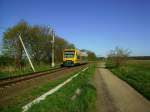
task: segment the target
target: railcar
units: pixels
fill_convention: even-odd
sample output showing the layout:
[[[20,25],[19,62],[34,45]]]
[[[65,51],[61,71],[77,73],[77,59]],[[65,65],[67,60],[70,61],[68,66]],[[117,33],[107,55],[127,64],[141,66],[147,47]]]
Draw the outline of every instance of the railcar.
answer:
[[[81,51],[77,49],[65,49],[63,52],[63,66],[72,66],[84,64],[88,62],[88,54],[85,52]]]

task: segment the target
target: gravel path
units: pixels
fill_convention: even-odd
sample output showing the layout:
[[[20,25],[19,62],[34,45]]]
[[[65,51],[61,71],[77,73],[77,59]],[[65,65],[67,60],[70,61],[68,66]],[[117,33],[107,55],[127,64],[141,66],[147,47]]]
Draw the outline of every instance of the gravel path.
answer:
[[[99,65],[98,65],[94,79],[94,83],[96,87],[97,91],[96,111],[97,112],[150,112],[150,102],[147,100],[135,90],[125,82],[121,80],[110,72],[110,71],[104,68],[103,64]]]

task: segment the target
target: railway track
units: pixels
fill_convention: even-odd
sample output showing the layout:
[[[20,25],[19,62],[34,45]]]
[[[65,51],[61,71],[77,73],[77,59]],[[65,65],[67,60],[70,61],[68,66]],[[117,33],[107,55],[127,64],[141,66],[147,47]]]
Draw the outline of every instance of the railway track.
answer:
[[[54,69],[50,71],[46,71],[41,73],[41,72],[30,74],[29,74],[26,76],[21,77],[17,77],[10,79],[6,79],[2,81],[1,79],[0,84],[0,107],[3,106],[13,105],[17,102],[19,102],[15,100],[18,99],[19,96],[23,96],[27,94],[34,89],[35,89],[42,86],[43,85],[48,84],[48,83],[67,76],[70,76],[72,73],[77,72],[88,66],[88,64],[86,65],[84,65],[72,67],[66,67]],[[21,101],[21,99],[18,100]]]
[[[20,82],[32,79],[39,77],[40,77],[52,74],[53,73],[61,71],[68,69],[72,69],[72,67],[59,67],[61,68],[57,68],[44,71],[40,72],[36,72],[23,75],[12,77],[10,78],[0,79],[0,88],[4,88],[3,87],[7,86]],[[80,65],[81,67],[86,65]],[[77,67],[76,65],[75,67]]]
[[[51,73],[58,72],[56,71],[61,71],[65,69],[67,69],[67,67],[63,67],[61,68],[57,68],[44,71],[31,73],[23,75],[20,75],[16,76],[3,79],[0,79],[0,87],[2,87],[13,84],[19,82],[32,79],[38,77],[47,75]]]

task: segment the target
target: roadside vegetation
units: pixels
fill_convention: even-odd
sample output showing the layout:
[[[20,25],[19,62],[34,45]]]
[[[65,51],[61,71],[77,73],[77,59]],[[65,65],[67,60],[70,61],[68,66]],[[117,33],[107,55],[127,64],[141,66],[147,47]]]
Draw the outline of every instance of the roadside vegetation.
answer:
[[[23,20],[14,26],[7,29],[3,34],[3,42],[0,57],[0,79],[6,77],[20,75],[32,72],[32,69],[31,69],[24,51],[20,41],[19,39],[19,35],[21,35],[23,41],[32,61],[36,71],[46,70],[50,68],[51,67],[52,51],[52,39],[53,31],[48,26],[40,25],[31,25],[26,22],[26,21]],[[63,50],[66,48],[75,48],[74,44],[68,42],[68,41],[61,37],[56,34],[55,35],[55,48],[54,46],[55,52],[55,63],[62,63],[63,55]],[[88,54],[88,59],[91,60],[91,61],[96,59],[96,56],[92,51],[86,50]]]
[[[13,66],[1,66],[0,69],[0,79],[10,78],[16,76],[26,75],[30,73],[34,73],[33,72],[30,66],[30,65],[27,65],[22,68],[20,69],[15,69],[15,67]],[[55,68],[59,68],[60,66],[60,64],[56,64],[55,67],[52,68],[50,65],[46,64],[42,64],[34,66],[36,70],[36,72],[45,71],[46,70],[50,70]]]
[[[33,105],[29,111],[30,112],[49,112],[47,111],[54,112],[94,112],[92,111],[93,109],[95,104],[96,96],[96,90],[92,84],[91,80],[95,71],[95,64],[91,64],[90,66],[89,64],[89,69],[82,73],[77,77],[75,78],[70,82],[58,91],[55,93],[49,96],[43,101],[42,101],[38,104]],[[73,74],[67,75],[62,78],[58,80],[53,81],[44,85],[42,85],[29,91],[24,92],[24,94],[15,98],[15,103],[14,101],[11,105],[3,106],[5,107],[0,107],[0,111],[6,112],[10,111],[15,112],[20,112],[23,106],[44,93],[61,83],[70,77],[77,73],[78,72],[74,72]],[[81,90],[80,94],[74,99],[72,101],[72,97],[75,93],[75,92],[78,88]]]
[[[128,56],[130,55],[124,55],[129,53],[124,50],[119,48],[122,53],[120,54],[122,55],[118,55],[118,48],[113,51],[117,54],[114,54],[113,52],[113,56],[110,52],[111,55],[108,55],[108,57],[106,63],[106,67],[109,69],[117,76],[128,83],[139,92],[148,99],[150,100],[150,60],[137,60],[131,59],[129,61]]]
[[[49,96],[45,99],[47,100],[42,101],[38,104],[33,105],[31,109],[29,109],[29,112],[45,112],[49,111],[54,112],[89,112],[93,112],[93,109],[95,105],[96,95],[96,90],[94,86],[92,85],[91,80],[93,76],[95,69],[95,65],[91,65],[89,68],[89,69],[82,73],[77,77],[70,82],[57,92],[52,95]],[[78,89],[82,90],[81,91],[81,93],[74,99],[72,99],[72,98],[75,93],[75,91]]]
[[[148,99],[150,100],[150,60],[129,60],[125,65],[120,67],[111,69],[112,72],[119,77],[127,82],[138,91],[144,96]]]

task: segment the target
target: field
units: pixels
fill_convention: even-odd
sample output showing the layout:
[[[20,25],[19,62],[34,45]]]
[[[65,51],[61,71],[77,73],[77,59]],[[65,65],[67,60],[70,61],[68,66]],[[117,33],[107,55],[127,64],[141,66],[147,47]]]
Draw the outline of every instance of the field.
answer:
[[[148,99],[150,100],[150,60],[129,60],[126,64],[121,67],[115,68],[111,68],[110,70],[116,75],[120,78],[127,82],[128,83],[144,96]]]
[[[93,109],[94,104],[96,96],[96,90],[92,84],[91,85],[91,80],[93,76],[93,74],[95,70],[95,64],[91,64],[90,66],[89,64],[89,69],[82,73],[77,77],[75,78],[70,82],[58,91],[52,95],[48,96],[44,101],[42,101],[38,104],[33,105],[33,106],[30,110],[29,108],[29,112],[40,112],[45,111],[45,112],[49,111],[54,112],[74,112],[72,111],[79,112],[88,112],[91,108]],[[10,105],[0,107],[0,111],[6,112],[11,111],[16,112],[20,112],[22,107],[23,106],[44,93],[61,83],[70,77],[77,73],[78,72],[75,72],[71,74],[63,77],[63,78],[45,84],[29,91],[24,91],[26,92],[22,95],[17,97],[14,102]],[[72,100],[72,96],[76,93],[75,92],[78,88],[81,90],[81,94],[77,96],[74,100]]]

